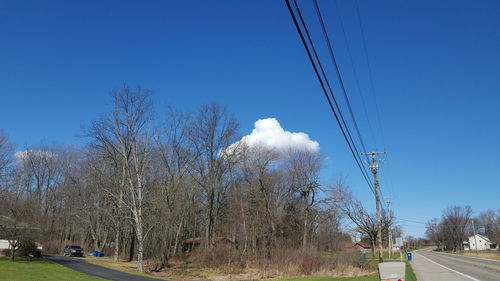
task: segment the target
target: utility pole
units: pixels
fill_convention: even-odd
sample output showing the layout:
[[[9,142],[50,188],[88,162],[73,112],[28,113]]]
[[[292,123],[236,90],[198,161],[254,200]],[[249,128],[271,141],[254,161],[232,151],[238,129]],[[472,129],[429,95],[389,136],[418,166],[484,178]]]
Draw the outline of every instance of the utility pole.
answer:
[[[376,205],[377,227],[377,249],[379,258],[379,262],[383,262],[382,249],[382,229],[380,211],[380,205],[379,188],[378,175],[377,177],[378,167],[377,162],[376,155],[382,154],[386,154],[386,152],[373,152],[369,153],[361,153],[361,155],[369,155],[371,156],[372,164],[370,167],[374,177],[375,195]]]
[[[474,224],[474,220],[472,219],[470,219],[470,220],[472,224],[473,231],[475,243],[476,251],[476,255],[478,255],[478,246],[477,241],[475,228]]]
[[[392,224],[392,220],[390,210],[390,206],[392,198],[393,197],[385,197],[385,199],[387,203],[388,208],[387,211],[388,229],[388,245],[389,255],[389,259],[391,259],[392,249],[392,232],[391,228]]]

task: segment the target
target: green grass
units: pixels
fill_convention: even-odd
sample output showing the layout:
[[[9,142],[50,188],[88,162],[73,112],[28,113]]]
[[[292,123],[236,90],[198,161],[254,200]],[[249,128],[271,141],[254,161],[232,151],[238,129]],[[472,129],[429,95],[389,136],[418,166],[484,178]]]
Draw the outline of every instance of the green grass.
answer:
[[[406,262],[406,281],[417,281],[417,278],[412,268],[410,263],[408,262]]]
[[[62,281],[101,281],[105,279],[95,277],[91,277],[64,267],[60,265],[41,259],[34,259],[30,261],[25,258],[16,257],[16,260],[12,262],[8,258],[0,257],[0,281],[55,281],[53,280]]]

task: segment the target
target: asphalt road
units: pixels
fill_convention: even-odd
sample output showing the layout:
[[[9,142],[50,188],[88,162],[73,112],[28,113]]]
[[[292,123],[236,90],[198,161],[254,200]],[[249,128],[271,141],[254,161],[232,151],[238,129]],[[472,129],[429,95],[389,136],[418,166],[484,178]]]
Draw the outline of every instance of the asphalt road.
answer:
[[[429,248],[414,252],[412,266],[416,274],[419,281],[500,281],[500,261],[495,260],[471,257],[458,255],[434,252]]]
[[[151,278],[139,276],[118,271],[85,262],[85,260],[81,258],[72,257],[54,256],[46,256],[46,259],[55,262],[73,270],[89,275],[109,280],[120,281],[158,281],[158,279]]]

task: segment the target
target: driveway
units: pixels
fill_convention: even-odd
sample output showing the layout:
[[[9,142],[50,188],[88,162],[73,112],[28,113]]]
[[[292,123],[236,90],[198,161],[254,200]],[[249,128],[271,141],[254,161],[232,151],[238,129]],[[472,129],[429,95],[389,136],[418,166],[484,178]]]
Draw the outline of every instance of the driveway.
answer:
[[[135,275],[118,271],[93,264],[87,263],[84,259],[72,257],[54,256],[45,256],[46,259],[59,264],[76,271],[89,275],[109,280],[120,281],[157,281],[160,279],[157,279]]]
[[[429,248],[417,251],[415,251],[412,263],[412,267],[417,275],[417,280],[422,281],[500,281],[500,261],[495,260],[471,257],[451,254],[434,252]]]

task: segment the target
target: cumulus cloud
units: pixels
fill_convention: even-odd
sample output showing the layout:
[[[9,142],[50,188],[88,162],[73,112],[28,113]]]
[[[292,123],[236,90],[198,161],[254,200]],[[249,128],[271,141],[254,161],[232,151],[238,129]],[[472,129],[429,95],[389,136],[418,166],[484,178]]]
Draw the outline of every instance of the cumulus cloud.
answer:
[[[319,143],[310,139],[308,134],[301,132],[291,132],[283,129],[277,119],[273,118],[267,118],[265,119],[260,119],[255,122],[255,127],[250,135],[245,136],[235,144],[242,143],[250,147],[263,147],[281,152],[289,150],[309,151],[318,152],[319,150]]]
[[[22,164],[25,161],[33,157],[37,159],[49,159],[55,156],[53,152],[48,151],[34,150],[25,150],[23,151],[17,151],[14,155],[18,164]]]

